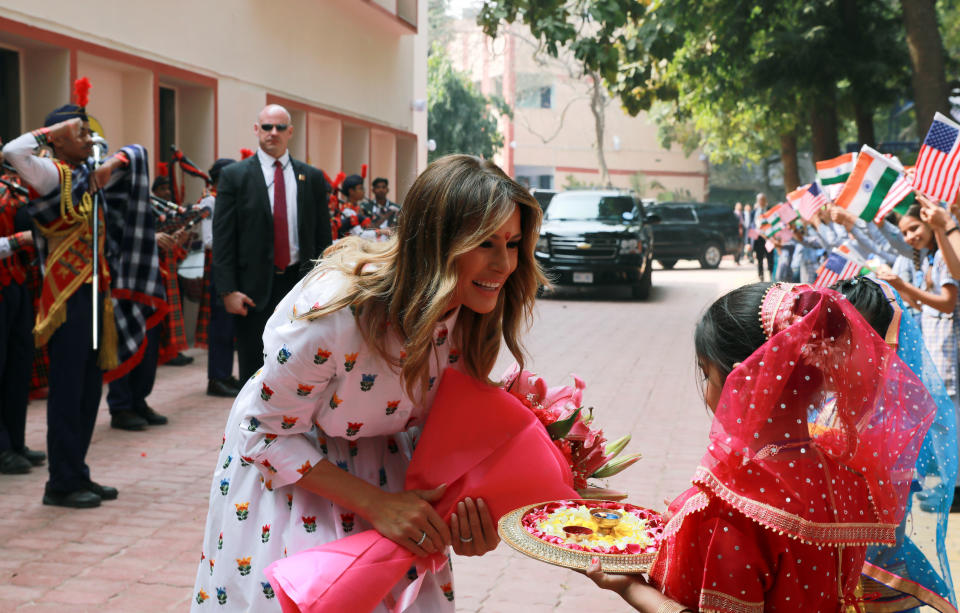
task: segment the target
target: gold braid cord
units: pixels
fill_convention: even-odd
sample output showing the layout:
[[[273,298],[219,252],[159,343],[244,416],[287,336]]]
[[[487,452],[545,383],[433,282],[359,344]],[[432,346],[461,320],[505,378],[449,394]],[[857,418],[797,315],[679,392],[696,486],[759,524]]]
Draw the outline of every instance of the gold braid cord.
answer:
[[[101,368],[108,370],[116,367],[118,363],[117,345],[118,339],[110,290],[109,267],[102,256],[106,232],[99,232],[99,245],[92,245],[92,223],[93,205],[91,195],[85,191],[78,206],[74,206],[72,198],[72,172],[69,166],[59,161],[55,161],[59,173],[61,186],[60,217],[48,226],[37,225],[50,244],[50,250],[45,263],[46,273],[34,330],[35,344],[41,346],[47,343],[52,335],[67,319],[66,302],[83,284],[90,280],[93,271],[92,251],[95,247],[101,255],[99,259],[102,279],[101,288],[103,299],[103,329],[98,361]],[[102,209],[97,223],[103,224]]]

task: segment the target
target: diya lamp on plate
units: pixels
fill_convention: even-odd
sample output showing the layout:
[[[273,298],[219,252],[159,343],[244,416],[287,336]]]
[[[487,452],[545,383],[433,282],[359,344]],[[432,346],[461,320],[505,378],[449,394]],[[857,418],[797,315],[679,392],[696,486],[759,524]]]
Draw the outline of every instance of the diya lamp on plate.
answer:
[[[615,528],[621,521],[623,515],[621,511],[611,509],[597,508],[589,510],[591,516],[598,525],[599,531],[602,535],[608,535],[612,533]]]
[[[579,542],[584,539],[588,539],[595,532],[591,528],[583,526],[569,525],[562,529],[569,539],[575,542]]]

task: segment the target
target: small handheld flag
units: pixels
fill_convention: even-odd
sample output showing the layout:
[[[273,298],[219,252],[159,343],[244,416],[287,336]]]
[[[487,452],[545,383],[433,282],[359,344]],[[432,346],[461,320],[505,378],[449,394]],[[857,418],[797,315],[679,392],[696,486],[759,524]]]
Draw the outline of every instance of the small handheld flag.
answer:
[[[934,200],[953,202],[960,188],[960,126],[938,112],[919,151],[913,183],[917,190]]]

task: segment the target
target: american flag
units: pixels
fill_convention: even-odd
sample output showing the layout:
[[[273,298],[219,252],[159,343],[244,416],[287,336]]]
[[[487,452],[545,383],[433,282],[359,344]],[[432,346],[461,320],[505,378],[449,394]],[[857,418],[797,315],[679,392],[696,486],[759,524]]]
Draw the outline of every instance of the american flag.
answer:
[[[821,207],[827,205],[827,200],[817,183],[811,183],[795,190],[787,195],[788,199],[804,220],[809,220],[813,218]]]
[[[909,207],[915,202],[915,197],[913,185],[906,179],[905,175],[900,175],[895,182],[885,197],[874,220],[878,225],[882,225],[885,218],[890,212],[895,210],[900,214],[904,214]]]
[[[859,275],[863,267],[860,263],[849,259],[836,251],[829,254],[828,258],[821,266],[818,271],[818,275],[814,283],[814,287],[829,287],[841,280],[853,278]]]
[[[935,200],[953,202],[960,186],[960,126],[940,113],[936,113],[934,120],[921,147],[917,161],[913,184],[917,190]]]

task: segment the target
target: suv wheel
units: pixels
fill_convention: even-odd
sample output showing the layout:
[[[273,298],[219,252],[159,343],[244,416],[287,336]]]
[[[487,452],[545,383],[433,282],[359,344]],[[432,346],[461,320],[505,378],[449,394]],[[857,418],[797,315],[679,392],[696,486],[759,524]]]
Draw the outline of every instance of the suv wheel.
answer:
[[[649,296],[652,284],[652,273],[651,262],[648,261],[646,269],[638,284],[631,287],[631,293],[633,298],[641,300],[646,300]]]
[[[670,269],[674,268],[675,264],[677,263],[677,259],[657,259],[658,263],[665,269]]]
[[[707,269],[715,269],[718,267],[723,256],[723,252],[719,246],[715,244],[708,244],[704,249],[701,255],[700,260],[701,267]]]

